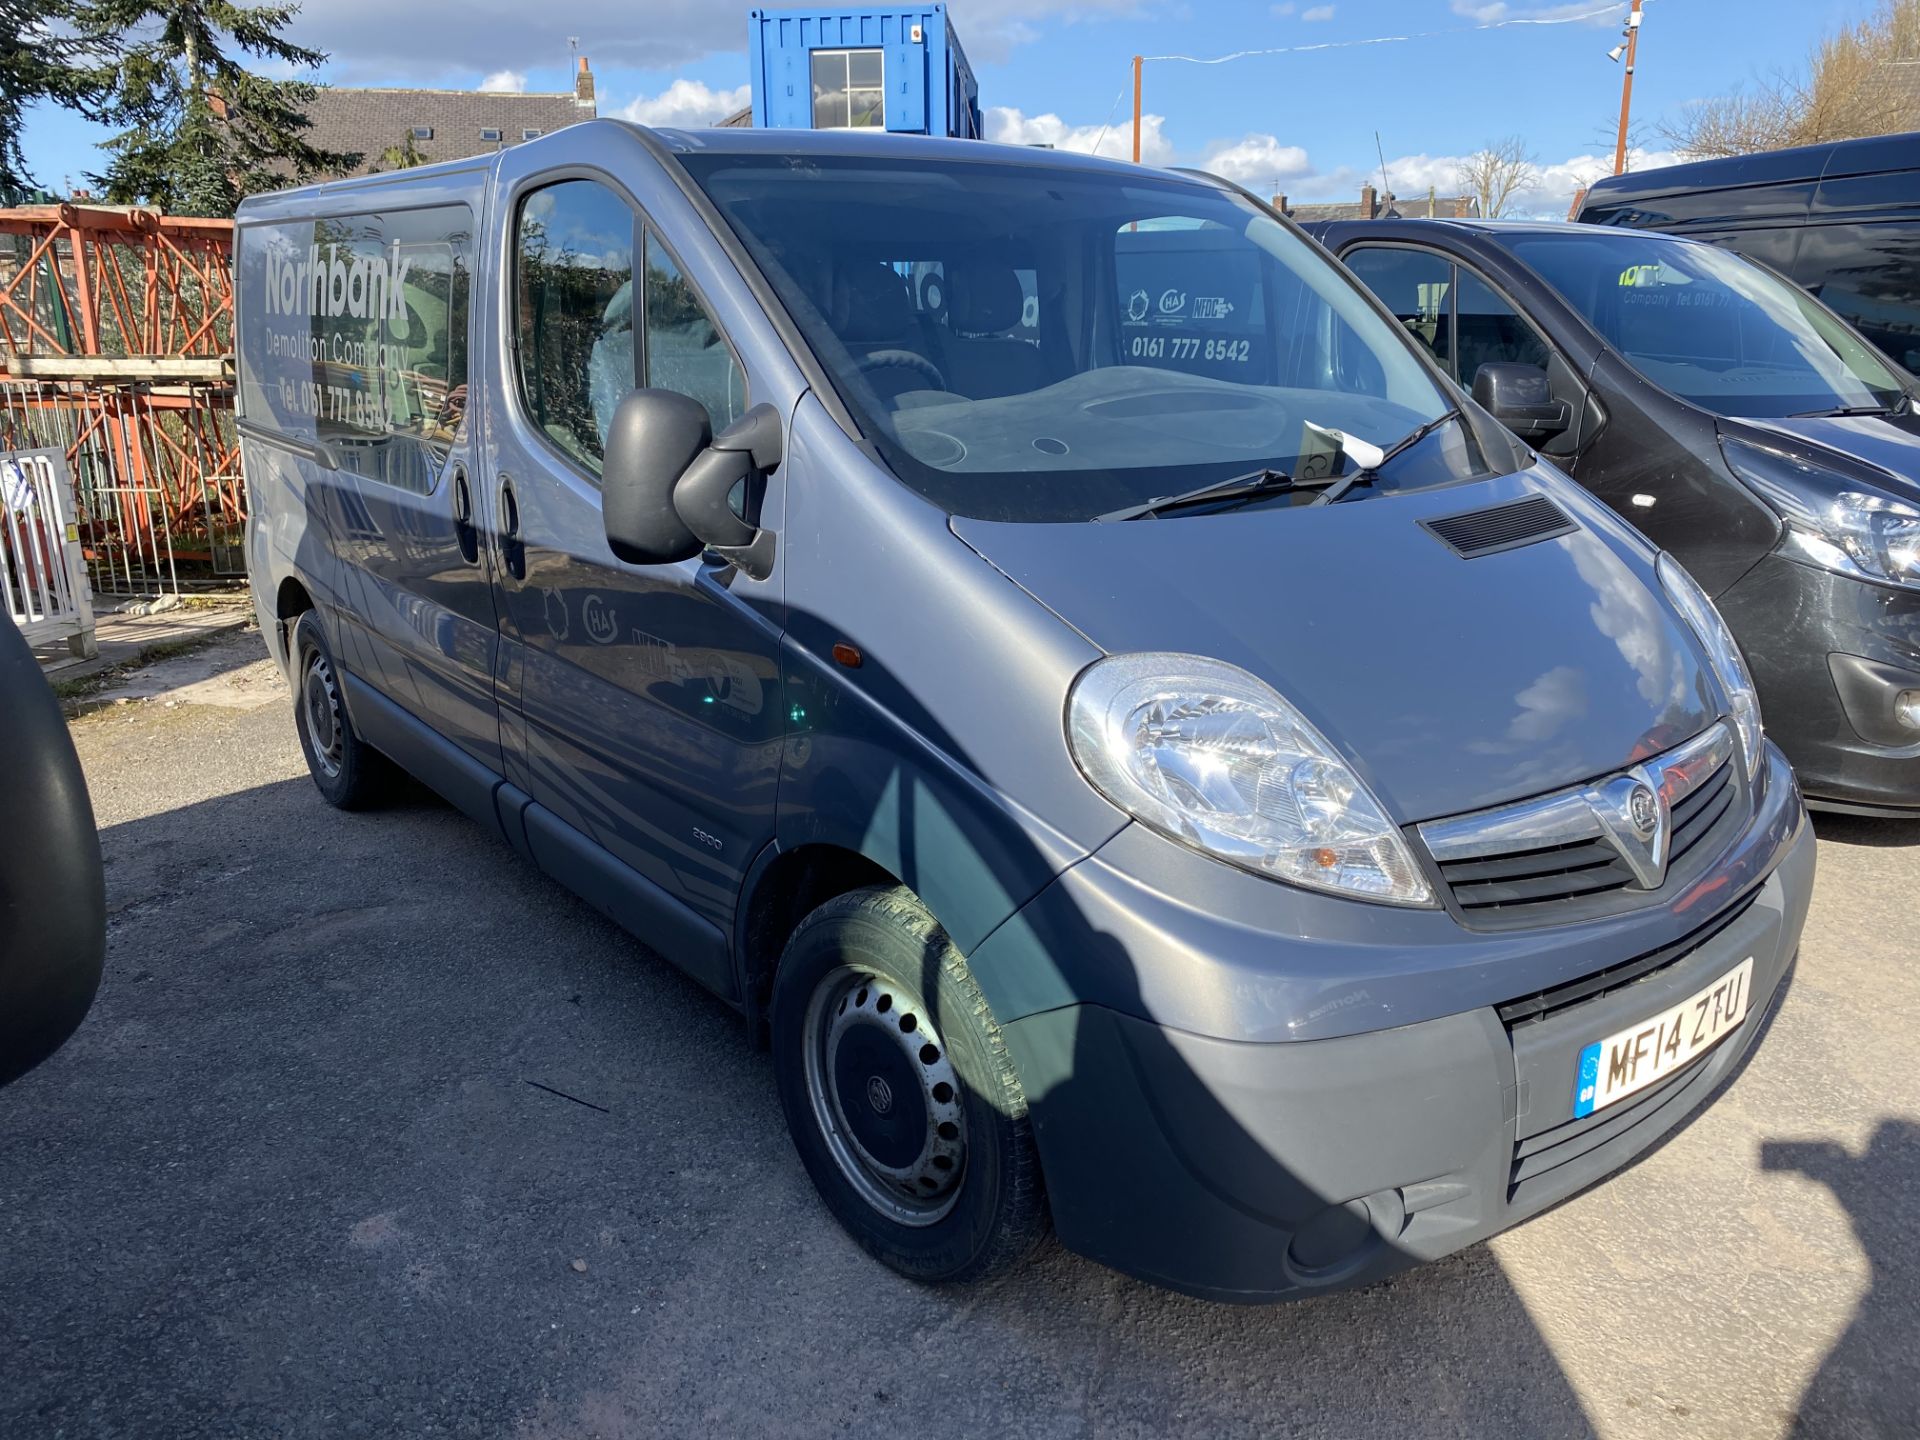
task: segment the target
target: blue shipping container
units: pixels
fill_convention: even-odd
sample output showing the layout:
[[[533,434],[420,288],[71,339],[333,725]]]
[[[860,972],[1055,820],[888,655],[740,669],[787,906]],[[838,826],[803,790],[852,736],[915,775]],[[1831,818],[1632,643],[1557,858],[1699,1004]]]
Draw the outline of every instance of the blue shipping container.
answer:
[[[748,14],[753,123],[760,127],[789,128],[883,127],[889,132],[980,138],[981,122],[977,84],[943,3],[910,7],[753,9]]]

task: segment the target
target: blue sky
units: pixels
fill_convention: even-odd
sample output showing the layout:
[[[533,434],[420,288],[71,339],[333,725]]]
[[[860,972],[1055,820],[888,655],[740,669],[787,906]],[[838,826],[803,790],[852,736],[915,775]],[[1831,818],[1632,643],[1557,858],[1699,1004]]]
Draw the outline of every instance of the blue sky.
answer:
[[[1544,164],[1543,179],[1528,208],[1562,214],[1573,187],[1610,159],[1621,71],[1605,58],[1627,7],[1598,0],[1294,0],[952,0],[953,22],[975,65],[991,137],[1090,148],[1112,115],[1101,149],[1118,155],[1129,142],[1126,90],[1132,54],[1210,57],[1241,50],[1330,45],[1343,48],[1251,56],[1216,66],[1157,60],[1146,67],[1147,160],[1207,164],[1262,191],[1282,190],[1296,199],[1344,198],[1380,171],[1373,138],[1378,130],[1393,188],[1404,197],[1451,187],[1459,158],[1502,136],[1521,134]],[[400,0],[309,0],[293,36],[333,56],[320,76],[342,84],[568,89],[568,37],[577,35],[598,76],[601,111],[659,123],[705,123],[744,99],[746,4],[719,0]],[[1647,0],[1635,109],[1643,165],[1669,158],[1655,125],[1693,102],[1798,64],[1821,35],[1872,10],[1870,0]],[[70,117],[41,110],[28,125],[26,157],[43,182],[56,186],[99,166],[98,131]]]

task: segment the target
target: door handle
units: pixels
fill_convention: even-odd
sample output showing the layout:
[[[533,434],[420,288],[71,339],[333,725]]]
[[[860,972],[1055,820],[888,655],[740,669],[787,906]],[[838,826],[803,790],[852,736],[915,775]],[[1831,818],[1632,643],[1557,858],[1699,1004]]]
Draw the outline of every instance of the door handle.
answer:
[[[523,581],[526,577],[525,549],[520,529],[520,517],[515,490],[510,477],[502,475],[499,488],[499,518],[498,541],[503,567],[514,580]]]
[[[479,565],[479,535],[474,523],[471,491],[465,467],[456,465],[453,474],[452,494],[455,533],[458,546],[464,561],[471,565]]]

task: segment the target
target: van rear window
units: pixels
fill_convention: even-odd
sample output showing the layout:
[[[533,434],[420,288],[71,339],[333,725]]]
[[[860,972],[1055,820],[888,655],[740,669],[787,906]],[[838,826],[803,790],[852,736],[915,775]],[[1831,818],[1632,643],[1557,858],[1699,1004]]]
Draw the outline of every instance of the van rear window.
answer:
[[[462,205],[353,215],[241,227],[237,249],[238,285],[245,322],[239,329],[239,406],[242,417],[296,439],[327,444],[346,469],[403,489],[430,492],[464,421],[467,394],[471,212]]]

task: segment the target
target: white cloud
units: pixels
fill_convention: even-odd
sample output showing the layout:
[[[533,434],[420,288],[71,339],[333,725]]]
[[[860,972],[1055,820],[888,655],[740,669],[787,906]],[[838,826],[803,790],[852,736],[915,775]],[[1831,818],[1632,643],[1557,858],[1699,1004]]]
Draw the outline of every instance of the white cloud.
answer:
[[[1539,182],[1516,195],[1508,214],[1541,218],[1565,218],[1575,193],[1612,169],[1612,154],[1582,154],[1541,166]],[[1430,187],[1442,197],[1460,194],[1459,172],[1466,156],[1423,153],[1388,159],[1388,177],[1403,214],[1418,214]],[[1363,186],[1380,186],[1379,168],[1346,166],[1313,174],[1293,184],[1288,192],[1292,202],[1353,201]],[[1630,150],[1630,168],[1641,171],[1679,162],[1680,157],[1671,151]]]
[[[1284,0],[1284,2],[1271,5],[1271,14],[1277,18],[1285,18],[1295,14],[1296,6],[1293,0]]]
[[[1301,147],[1282,144],[1275,136],[1268,134],[1250,134],[1239,141],[1220,144],[1209,150],[1201,162],[1201,168],[1241,184],[1263,195],[1272,193],[1273,188],[1313,174],[1313,168],[1307,151]]]
[[[1331,5],[1322,5],[1310,8],[1304,11],[1300,17],[1303,22],[1321,22],[1331,20],[1335,14],[1335,7]]]
[[[1044,144],[1063,150],[1097,154],[1114,159],[1131,159],[1131,115],[1117,115],[1112,125],[1070,125],[1055,113],[1028,116],[1016,107],[994,106],[985,110],[985,130],[988,141],[1020,145]],[[1174,147],[1163,134],[1164,117],[1156,114],[1142,114],[1142,164],[1164,166],[1173,163]]]
[[[523,93],[527,87],[527,75],[523,72],[505,69],[488,73],[477,88],[484,92],[500,92]]]
[[[680,78],[658,95],[638,97],[616,113],[622,118],[655,127],[697,127],[711,125],[744,108],[750,103],[750,88],[744,85],[731,89],[711,89],[702,82]]]
[[[1596,26],[1615,24],[1625,12],[1625,5],[1617,5],[1597,16],[1590,13],[1603,7],[1605,0],[1575,0],[1571,3],[1548,5],[1514,6],[1502,0],[1452,0],[1452,10],[1456,14],[1481,24],[1489,24],[1506,21],[1562,21],[1585,17]]]
[[[747,5],[698,0],[572,0],[563,6],[530,4],[523,0],[461,0],[457,23],[448,23],[448,7],[381,0],[329,0],[305,5],[289,29],[290,38],[330,54],[328,78],[338,83],[423,83],[436,74],[484,73],[509,54],[526,68],[563,67],[568,59],[567,36],[576,35],[597,69],[630,68],[668,71],[717,54],[745,55],[748,40]],[[1143,0],[954,0],[954,25],[972,59],[988,63],[1039,37],[1043,24],[1067,25],[1139,14]]]

